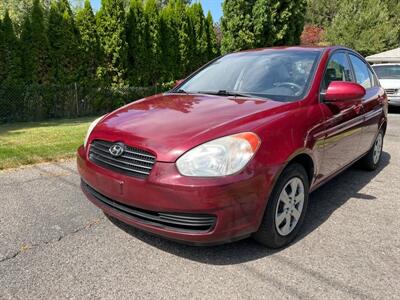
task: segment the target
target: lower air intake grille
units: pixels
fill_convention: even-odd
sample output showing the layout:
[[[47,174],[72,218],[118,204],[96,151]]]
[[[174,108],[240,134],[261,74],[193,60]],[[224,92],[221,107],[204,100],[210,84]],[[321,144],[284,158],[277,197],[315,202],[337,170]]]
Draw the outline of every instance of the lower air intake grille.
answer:
[[[83,190],[105,205],[113,209],[123,213],[143,223],[159,227],[173,229],[182,232],[190,232],[194,233],[199,232],[205,232],[209,231],[213,228],[216,221],[216,217],[212,215],[200,214],[184,214],[178,213],[156,212],[133,207],[115,201],[103,195],[88,185],[86,182],[82,181],[81,184]]]
[[[125,145],[122,143],[116,143],[100,140],[95,140],[90,144],[89,158],[92,162],[103,167],[132,176],[144,178],[149,175],[156,160],[155,156],[148,152],[143,150]],[[112,155],[110,150],[113,145],[117,145],[122,148],[122,153],[118,155]]]

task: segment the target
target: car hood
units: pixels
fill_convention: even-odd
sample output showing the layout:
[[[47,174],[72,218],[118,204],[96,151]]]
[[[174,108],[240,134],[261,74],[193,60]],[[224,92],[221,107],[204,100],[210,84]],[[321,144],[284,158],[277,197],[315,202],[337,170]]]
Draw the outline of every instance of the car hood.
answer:
[[[276,108],[284,104],[270,100],[215,96],[200,94],[191,95],[179,94],[165,94],[157,95],[131,103],[109,114],[96,126],[91,135],[90,140],[97,139],[104,139],[114,142],[120,141],[128,145],[150,151],[156,154],[158,161],[172,162],[185,152],[193,147],[210,140],[226,135],[238,132],[251,130],[255,121],[265,116],[266,112],[271,112]]]
[[[381,86],[385,89],[400,89],[400,79],[380,79]]]

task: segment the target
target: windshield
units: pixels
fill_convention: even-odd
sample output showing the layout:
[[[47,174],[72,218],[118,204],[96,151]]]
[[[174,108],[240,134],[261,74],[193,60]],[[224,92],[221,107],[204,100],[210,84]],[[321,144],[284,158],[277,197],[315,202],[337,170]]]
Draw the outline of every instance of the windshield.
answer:
[[[285,50],[268,50],[270,51],[236,53],[227,55],[215,61],[199,72],[178,88],[178,92],[195,93],[256,97],[267,98],[280,101],[293,101],[302,98],[307,91],[308,87],[316,66],[319,55],[319,51]]]
[[[400,79],[400,65],[389,65],[383,66],[385,65],[381,65],[379,66],[372,66],[375,72],[379,79]]]

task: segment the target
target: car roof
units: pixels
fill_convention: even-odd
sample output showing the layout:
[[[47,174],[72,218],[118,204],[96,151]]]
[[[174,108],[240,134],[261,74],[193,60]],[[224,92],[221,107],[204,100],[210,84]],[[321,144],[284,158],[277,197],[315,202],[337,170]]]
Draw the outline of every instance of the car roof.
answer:
[[[275,47],[269,47],[261,48],[249,49],[238,51],[236,53],[255,52],[266,52],[272,50],[280,50],[284,51],[291,50],[296,50],[315,51],[323,51],[328,48],[331,48],[329,47],[318,47],[300,46],[279,46]]]
[[[291,51],[295,50],[302,51],[317,51],[321,53],[328,53],[328,54],[336,50],[342,50],[350,52],[357,56],[358,56],[367,63],[368,63],[363,55],[362,55],[355,50],[344,46],[336,45],[332,45],[334,46],[280,46],[274,47],[260,48],[244,50],[239,51],[230,53],[227,54],[247,53],[262,52],[267,52],[272,50]]]
[[[321,52],[338,50],[339,49],[346,50],[351,52],[358,53],[354,50],[343,46],[278,46],[274,47],[270,47],[262,48],[250,49],[238,51],[232,53],[241,53],[262,52],[267,52],[272,50],[291,51],[295,50],[310,51],[316,51]]]

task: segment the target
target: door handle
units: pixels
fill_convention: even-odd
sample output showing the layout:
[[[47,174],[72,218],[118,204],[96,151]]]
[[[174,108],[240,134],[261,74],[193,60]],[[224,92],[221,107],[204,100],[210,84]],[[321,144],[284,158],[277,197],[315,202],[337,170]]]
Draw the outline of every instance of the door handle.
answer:
[[[363,106],[361,105],[358,105],[354,106],[353,110],[358,114],[360,114],[362,112]]]

